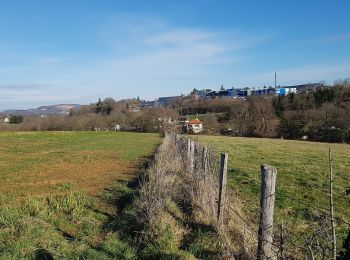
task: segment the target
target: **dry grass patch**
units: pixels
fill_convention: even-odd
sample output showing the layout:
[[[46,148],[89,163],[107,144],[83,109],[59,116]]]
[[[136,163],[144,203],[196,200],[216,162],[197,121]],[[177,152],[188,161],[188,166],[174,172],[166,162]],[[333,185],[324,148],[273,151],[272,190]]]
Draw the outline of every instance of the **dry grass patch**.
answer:
[[[2,183],[0,190],[0,255],[5,258],[19,259],[26,258],[35,258],[46,252],[56,258],[85,259],[136,259],[136,249],[121,239],[114,225],[117,201],[126,197],[131,198],[134,191],[127,187],[129,182],[136,178],[140,168],[147,158],[153,154],[161,139],[158,134],[73,132],[0,132],[0,179]]]

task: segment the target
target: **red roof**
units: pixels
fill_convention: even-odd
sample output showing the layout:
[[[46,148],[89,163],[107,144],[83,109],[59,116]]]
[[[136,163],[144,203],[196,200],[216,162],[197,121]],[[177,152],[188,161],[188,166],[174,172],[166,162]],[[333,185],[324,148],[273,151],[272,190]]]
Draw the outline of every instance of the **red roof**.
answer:
[[[188,124],[202,124],[202,122],[201,121],[197,119],[192,119],[194,120],[190,120]]]

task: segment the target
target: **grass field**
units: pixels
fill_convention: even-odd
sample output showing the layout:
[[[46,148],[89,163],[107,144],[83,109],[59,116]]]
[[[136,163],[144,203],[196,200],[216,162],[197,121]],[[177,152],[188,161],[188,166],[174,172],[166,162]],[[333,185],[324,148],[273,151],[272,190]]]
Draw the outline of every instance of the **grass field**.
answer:
[[[350,223],[350,200],[349,196],[337,199],[350,185],[350,145],[342,144],[329,144],[287,140],[209,136],[198,136],[199,141],[207,143],[218,152],[229,152],[229,184],[230,188],[240,192],[243,198],[253,202],[254,206],[259,206],[260,183],[260,164],[266,164],[274,166],[278,169],[276,193],[276,214],[277,222],[284,220],[285,224],[294,229],[303,228],[303,224],[311,220],[313,216],[320,213],[307,205],[327,208],[329,199],[328,194],[328,148],[331,147],[333,156],[333,169],[335,181],[335,212],[337,216]],[[339,237],[344,237],[347,226],[339,223],[338,231]],[[253,218],[257,219],[257,211],[246,203],[245,206],[256,213]],[[295,198],[292,201],[289,197]]]
[[[115,229],[114,216],[117,209],[115,204],[117,196],[131,196],[132,192],[128,186],[128,182],[135,178],[139,170],[148,157],[153,154],[161,139],[160,135],[152,134],[98,132],[0,132],[0,256],[6,259],[31,258],[51,253],[54,257],[63,258],[96,258],[100,259],[115,258],[135,258],[135,250],[126,243],[120,240],[118,233]]]
[[[49,254],[56,258],[83,259],[134,259],[140,256],[140,249],[137,240],[127,232],[139,230],[130,205],[136,190],[130,185],[143,164],[161,142],[161,135],[153,134],[98,132],[0,132],[0,233],[0,259],[13,259],[43,257]],[[258,211],[260,188],[260,165],[264,163],[278,168],[276,199],[276,222],[283,220],[287,227],[301,233],[319,212],[308,205],[325,208],[328,206],[328,146],[333,150],[333,165],[335,180],[336,216],[350,223],[350,211],[349,197],[338,198],[350,185],[350,145],[330,144],[282,140],[209,136],[196,136],[200,142],[208,143],[216,152],[229,152],[229,188],[238,191],[243,199],[251,202],[244,204],[244,209],[254,223],[258,218]],[[156,242],[160,248],[174,248],[168,241],[175,241],[173,231],[169,231],[164,238]],[[196,241],[189,243],[201,248],[188,250],[203,252],[204,245],[212,245],[212,241],[203,242],[199,236],[194,236]],[[339,239],[344,238],[348,227],[339,223],[337,230]],[[148,254],[148,249],[141,254]]]

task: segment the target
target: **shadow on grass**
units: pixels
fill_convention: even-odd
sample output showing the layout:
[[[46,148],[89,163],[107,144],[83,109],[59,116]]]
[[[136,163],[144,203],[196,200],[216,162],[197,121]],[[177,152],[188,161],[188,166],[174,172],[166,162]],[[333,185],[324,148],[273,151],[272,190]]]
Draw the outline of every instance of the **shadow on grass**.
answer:
[[[35,251],[34,258],[36,260],[53,260],[54,258],[53,256],[48,250],[44,249],[39,249]]]
[[[182,238],[180,249],[184,251],[188,252],[192,254],[196,257],[200,259],[213,259],[217,258],[220,253],[218,249],[214,245],[213,241],[217,240],[217,232],[216,228],[212,225],[197,222],[193,217],[195,215],[193,206],[188,201],[183,201],[177,205],[185,218],[181,218],[177,215],[170,211],[167,212],[189,232],[185,232]]]
[[[136,177],[128,181],[122,180],[116,180],[112,188],[105,189],[102,199],[115,208],[115,214],[110,214],[96,210],[97,212],[106,215],[107,219],[102,228],[106,234],[112,232],[118,234],[118,238],[123,245],[133,251],[138,255],[139,255],[143,248],[141,247],[139,236],[144,227],[140,223],[133,209],[133,204],[138,195],[140,185],[140,181],[151,164],[155,156],[154,155],[143,158],[144,163],[138,165],[140,170]],[[104,246],[100,246],[96,249],[116,258],[116,254],[111,254]],[[129,259],[124,255],[117,254],[118,258],[125,259]]]
[[[216,232],[214,226],[198,223],[192,218],[193,214],[193,207],[188,203],[182,203],[178,206],[185,217],[182,219],[170,212],[168,212],[178,224],[188,231],[183,235],[178,249],[174,249],[171,244],[168,251],[166,246],[172,239],[172,235],[176,233],[175,230],[167,231],[160,231],[165,233],[161,235],[160,240],[145,244],[142,238],[147,228],[141,224],[133,207],[133,203],[139,195],[140,180],[145,177],[145,173],[152,161],[154,157],[148,157],[145,164],[141,165],[139,175],[130,181],[116,181],[114,187],[106,190],[103,198],[116,208],[116,215],[108,215],[108,218],[103,227],[104,233],[114,232],[118,234],[118,238],[123,244],[134,250],[136,258],[147,259],[185,259],[184,256],[191,255],[203,259],[212,259],[218,256],[219,252],[215,246],[212,246],[212,241],[215,240]],[[115,256],[108,251],[102,244],[96,249],[111,256]],[[118,256],[124,258],[124,256]]]

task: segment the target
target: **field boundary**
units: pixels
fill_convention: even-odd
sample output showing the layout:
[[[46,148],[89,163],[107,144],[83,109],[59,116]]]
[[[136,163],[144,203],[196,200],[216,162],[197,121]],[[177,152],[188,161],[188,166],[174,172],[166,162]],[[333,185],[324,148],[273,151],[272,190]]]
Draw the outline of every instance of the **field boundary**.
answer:
[[[249,258],[266,259],[298,259],[304,257],[311,259],[325,258],[338,259],[346,259],[349,253],[349,248],[346,248],[346,240],[343,250],[341,244],[337,246],[336,232],[335,225],[345,225],[350,227],[350,223],[340,218],[334,216],[334,206],[332,186],[333,182],[331,150],[329,153],[329,191],[324,195],[330,198],[329,208],[312,205],[308,202],[291,197],[287,198],[314,209],[317,215],[308,225],[301,236],[285,223],[274,220],[275,193],[277,170],[274,166],[261,165],[261,181],[251,179],[250,181],[258,184],[260,188],[260,206],[250,209],[259,215],[258,223],[249,221],[239,207],[239,203],[246,205],[253,206],[254,204],[244,199],[237,189],[227,190],[227,165],[228,157],[227,153],[221,153],[220,158],[210,149],[206,146],[193,140],[188,136],[174,133],[165,133],[165,139],[170,140],[180,157],[182,165],[188,180],[192,196],[190,200],[194,207],[206,221],[214,226],[218,232],[229,239],[228,233],[232,232],[232,228],[239,226],[244,228],[240,233],[243,246],[238,254]],[[341,196],[345,196],[350,192],[346,190]],[[341,198],[336,196],[335,200]],[[233,253],[237,256],[237,252]]]

